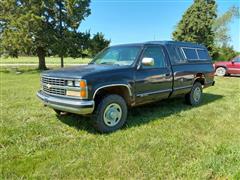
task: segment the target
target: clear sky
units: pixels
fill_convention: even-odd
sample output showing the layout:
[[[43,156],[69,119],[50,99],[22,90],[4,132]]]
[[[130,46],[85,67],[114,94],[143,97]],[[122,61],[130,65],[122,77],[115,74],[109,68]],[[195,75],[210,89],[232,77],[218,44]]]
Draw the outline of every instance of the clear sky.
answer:
[[[91,7],[91,14],[80,26],[80,31],[90,30],[90,33],[103,32],[106,38],[111,39],[111,45],[124,43],[143,42],[153,40],[171,40],[173,30],[182,16],[182,15],[193,2],[193,0],[92,0],[90,7]],[[229,24],[230,31],[229,33],[232,39],[231,43],[234,47],[234,49],[240,51],[240,21],[236,19]],[[218,10],[219,15],[223,14],[228,8],[234,5],[240,6],[240,0],[217,0]]]

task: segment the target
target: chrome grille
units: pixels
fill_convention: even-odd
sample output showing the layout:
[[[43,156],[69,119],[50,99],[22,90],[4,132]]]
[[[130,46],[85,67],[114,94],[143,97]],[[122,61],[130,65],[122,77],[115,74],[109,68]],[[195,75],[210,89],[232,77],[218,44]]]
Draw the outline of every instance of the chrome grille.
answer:
[[[65,80],[63,79],[59,79],[55,78],[57,79],[48,77],[42,77],[42,83],[48,84],[52,85],[65,86]]]
[[[51,94],[62,95],[66,95],[66,90],[65,89],[55,88],[51,88],[53,87],[49,88],[47,86],[43,85],[43,91]]]
[[[61,86],[64,86],[65,86],[65,81],[64,79],[60,79],[47,77],[42,77],[42,90],[47,93],[55,95],[66,95],[66,91],[63,87],[62,89]],[[56,86],[60,86],[61,87],[56,87],[51,87],[51,85]]]

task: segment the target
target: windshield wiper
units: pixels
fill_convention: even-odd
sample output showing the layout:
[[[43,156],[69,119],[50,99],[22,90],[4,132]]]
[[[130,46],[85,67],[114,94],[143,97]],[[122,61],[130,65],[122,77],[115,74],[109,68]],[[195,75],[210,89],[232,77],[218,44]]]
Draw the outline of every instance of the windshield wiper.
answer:
[[[112,63],[106,62],[102,62],[99,64],[103,64],[112,65]]]
[[[99,64],[106,65],[120,65],[118,64],[106,62],[103,62]]]

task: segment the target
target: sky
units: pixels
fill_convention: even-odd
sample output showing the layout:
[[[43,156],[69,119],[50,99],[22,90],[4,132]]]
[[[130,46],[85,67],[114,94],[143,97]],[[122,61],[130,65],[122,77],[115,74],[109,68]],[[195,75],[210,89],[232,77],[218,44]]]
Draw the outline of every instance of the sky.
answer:
[[[86,18],[80,25],[79,30],[82,32],[89,30],[93,34],[102,31],[106,38],[111,40],[111,45],[142,42],[156,40],[171,40],[173,30],[174,32],[175,27],[188,7],[193,3],[193,0],[92,0],[90,5],[91,11],[91,15]],[[235,50],[240,51],[240,20],[234,19],[229,25],[231,40],[230,44],[234,47]],[[223,14],[230,7],[234,5],[240,6],[240,0],[217,0],[218,10],[218,15]]]

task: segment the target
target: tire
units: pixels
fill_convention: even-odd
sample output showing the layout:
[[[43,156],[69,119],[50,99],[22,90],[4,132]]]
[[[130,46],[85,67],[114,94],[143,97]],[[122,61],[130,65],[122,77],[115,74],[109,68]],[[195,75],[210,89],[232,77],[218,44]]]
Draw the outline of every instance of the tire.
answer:
[[[200,104],[202,100],[202,86],[200,82],[195,82],[190,92],[191,93],[186,94],[185,99],[187,104],[194,106],[196,106]]]
[[[216,70],[216,75],[219,76],[225,76],[226,74],[226,68],[222,67],[218,67]]]
[[[109,133],[117,130],[121,128],[125,123],[127,119],[127,106],[125,101],[121,96],[117,95],[108,95],[102,99],[96,108],[92,116],[92,120],[94,128],[98,131],[102,133]]]

